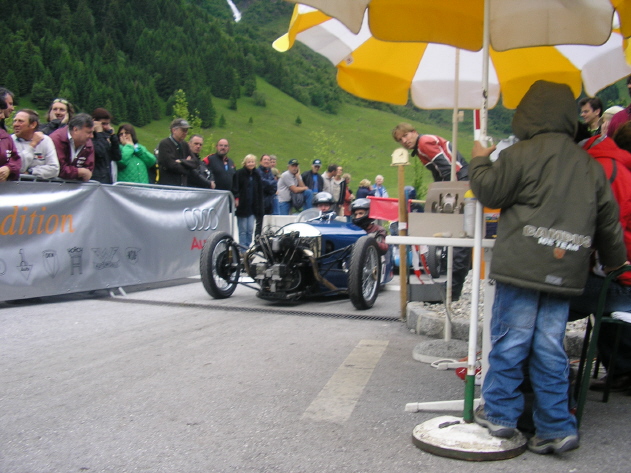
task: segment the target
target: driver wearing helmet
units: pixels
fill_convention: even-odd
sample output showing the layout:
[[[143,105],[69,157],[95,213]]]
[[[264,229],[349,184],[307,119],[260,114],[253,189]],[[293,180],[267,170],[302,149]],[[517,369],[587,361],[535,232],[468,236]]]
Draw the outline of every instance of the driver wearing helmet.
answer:
[[[320,212],[320,218],[325,219],[334,219],[337,215],[334,208],[335,201],[331,193],[327,192],[321,192],[315,195],[313,200],[313,204]]]
[[[386,232],[384,228],[374,222],[374,219],[369,217],[370,205],[370,200],[366,198],[361,198],[355,200],[351,205],[352,223],[366,231],[368,234],[372,234],[376,239],[380,253],[385,254],[388,250],[388,246],[385,242]]]

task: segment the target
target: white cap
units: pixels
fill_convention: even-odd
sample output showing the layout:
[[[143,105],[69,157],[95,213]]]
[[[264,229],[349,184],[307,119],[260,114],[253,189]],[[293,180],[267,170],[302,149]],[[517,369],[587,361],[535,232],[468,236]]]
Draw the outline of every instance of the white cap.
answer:
[[[616,105],[617,106],[614,106],[610,107],[603,112],[603,115],[610,115],[612,116],[623,110],[624,110],[624,108]]]

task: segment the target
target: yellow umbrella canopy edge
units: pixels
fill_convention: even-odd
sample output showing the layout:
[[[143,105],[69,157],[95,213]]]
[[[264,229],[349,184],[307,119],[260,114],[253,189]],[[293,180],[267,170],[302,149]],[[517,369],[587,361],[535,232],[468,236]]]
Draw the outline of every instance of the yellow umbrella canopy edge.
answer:
[[[319,10],[324,13],[339,20],[350,30],[356,34],[360,31],[362,24],[365,11],[371,0],[354,0],[350,1],[344,0],[288,0],[289,2],[299,4],[307,5]]]
[[[506,108],[515,109],[532,84],[538,80],[544,80],[567,84],[571,89],[576,98],[580,95],[582,88],[582,82],[581,71],[576,67],[554,47],[536,47],[538,48],[517,49],[501,52],[490,49],[490,57],[499,80],[503,104]],[[529,71],[525,75],[524,71]]]
[[[366,9],[368,13],[369,25],[374,36],[385,41],[441,43],[473,51],[482,49],[484,0],[451,0],[439,2],[432,0],[287,0],[312,6],[339,20],[355,33],[359,32]],[[623,37],[631,37],[631,0],[488,0],[490,8],[490,19],[489,23],[491,44],[497,52],[512,48],[564,44],[584,44],[599,45],[605,43],[612,29],[614,10],[618,12]]]
[[[482,48],[484,5],[484,0],[453,0],[438,2],[434,0],[372,0],[368,6],[368,20],[371,32],[375,37],[385,41],[404,42],[418,42],[448,44],[467,50],[476,51]]]
[[[288,32],[273,42],[272,46],[279,52],[285,52],[293,47],[297,35],[302,32],[320,24],[332,18],[317,10],[306,12],[300,11],[300,5],[296,5],[294,9],[288,30]]]
[[[361,98],[400,105],[404,105],[408,102],[411,83],[427,45],[422,43],[399,43],[395,44],[380,41],[374,38],[370,38],[337,65],[337,81],[339,86],[348,92]]]
[[[612,5],[616,10],[618,14],[620,25],[620,30],[623,37],[626,38],[631,37],[631,0],[611,0]]]

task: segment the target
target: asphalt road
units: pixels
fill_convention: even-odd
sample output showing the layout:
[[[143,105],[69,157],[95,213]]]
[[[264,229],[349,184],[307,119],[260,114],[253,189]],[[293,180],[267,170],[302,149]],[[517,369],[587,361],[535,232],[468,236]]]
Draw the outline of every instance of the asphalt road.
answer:
[[[599,402],[595,393],[590,393],[583,420],[581,448],[562,457],[540,456],[528,452],[511,460],[477,463],[444,458],[419,450],[410,440],[415,425],[443,414],[405,412],[405,403],[462,399],[465,386],[453,371],[439,371],[412,359],[412,350],[423,338],[411,333],[399,319],[399,292],[392,289],[381,294],[374,309],[358,313],[344,297],[288,306],[259,301],[250,290],[241,287],[230,300],[212,301],[197,279],[131,289],[125,297],[108,297],[105,292],[44,299],[16,304],[0,303],[0,473],[87,472],[414,472],[631,472],[629,448],[631,395],[613,394],[608,404]]]

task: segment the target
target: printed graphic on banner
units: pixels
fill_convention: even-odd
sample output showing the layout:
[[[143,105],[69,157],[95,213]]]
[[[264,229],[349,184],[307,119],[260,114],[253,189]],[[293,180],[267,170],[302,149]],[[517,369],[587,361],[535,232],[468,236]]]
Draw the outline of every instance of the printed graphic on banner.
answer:
[[[99,270],[110,268],[119,268],[119,259],[117,253],[119,248],[115,247],[111,248],[92,248],[92,252],[93,252],[95,256],[94,269]]]
[[[21,260],[18,266],[18,269],[25,280],[29,281],[28,280],[31,274],[31,272],[33,265],[28,264],[25,258],[24,251],[23,249],[20,249],[19,252]]]
[[[57,251],[50,249],[42,251],[42,255],[43,259],[44,267],[47,273],[53,278],[56,276],[59,270],[59,262],[57,256]]]
[[[191,231],[205,231],[214,230],[219,226],[219,221],[216,210],[212,208],[205,208],[201,209],[197,208],[188,208],[184,209],[183,213],[187,228]]]
[[[4,260],[0,259],[0,276],[4,276],[6,272],[6,263]]]
[[[70,263],[71,275],[75,275],[75,270],[80,274],[82,274],[82,258],[83,248],[75,247],[67,250],[70,257]]]
[[[139,256],[141,249],[139,248],[128,247],[130,248],[126,248],[125,253],[127,260],[132,264],[137,264],[139,259]]]

